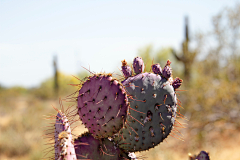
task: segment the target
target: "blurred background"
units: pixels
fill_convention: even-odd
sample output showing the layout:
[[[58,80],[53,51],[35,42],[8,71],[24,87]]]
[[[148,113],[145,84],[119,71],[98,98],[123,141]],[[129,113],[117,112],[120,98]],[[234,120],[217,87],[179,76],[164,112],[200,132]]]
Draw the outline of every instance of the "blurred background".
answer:
[[[178,97],[182,103],[181,113],[189,120],[178,119],[187,128],[177,128],[182,134],[169,136],[164,142],[150,151],[138,153],[147,159],[174,160],[188,160],[188,153],[197,154],[202,150],[209,151],[211,159],[226,160],[240,160],[240,118],[240,43],[240,1],[232,0],[211,1],[203,0],[199,1],[181,0],[161,1],[153,0],[145,1],[141,0],[101,1],[74,1],[51,0],[33,1],[0,0],[0,140],[0,159],[37,160],[46,157],[50,157],[52,153],[47,154],[51,147],[43,136],[45,132],[43,127],[48,125],[48,121],[43,119],[43,115],[56,114],[52,106],[59,108],[59,98],[63,98],[75,92],[78,88],[67,84],[79,84],[79,80],[72,76],[73,75],[81,79],[89,75],[89,71],[96,73],[101,72],[111,72],[116,76],[120,75],[121,60],[125,59],[130,65],[135,56],[141,56],[144,60],[148,72],[152,63],[159,63],[163,67],[168,59],[172,60],[173,77],[179,77],[184,80]],[[85,131],[84,126],[78,126],[74,131],[77,136]],[[67,107],[72,104],[76,104],[63,101],[63,105]]]

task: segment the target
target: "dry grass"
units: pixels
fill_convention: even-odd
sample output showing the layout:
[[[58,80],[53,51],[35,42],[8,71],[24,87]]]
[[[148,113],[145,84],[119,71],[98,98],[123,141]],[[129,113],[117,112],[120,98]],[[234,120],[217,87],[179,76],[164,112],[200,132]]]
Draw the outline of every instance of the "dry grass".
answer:
[[[163,160],[188,160],[188,153],[191,153],[192,155],[197,154],[202,150],[204,150],[210,153],[210,156],[211,160],[224,160],[228,159],[235,160],[239,160],[240,158],[239,149],[240,151],[240,136],[239,138],[240,131],[238,130],[225,130],[227,131],[222,134],[218,133],[209,133],[205,138],[209,140],[207,140],[203,142],[201,147],[197,148],[192,146],[191,136],[188,134],[184,134],[184,142],[172,137],[168,137],[166,142],[165,141],[155,148],[150,150],[151,151],[143,152],[139,153],[139,155],[145,155],[150,160],[154,159]],[[186,133],[187,131],[188,133],[188,129],[184,129]],[[212,138],[212,136],[214,140],[213,140],[207,138]],[[193,142],[196,143],[198,142]]]
[[[48,126],[48,121],[43,119],[43,115],[56,114],[56,111],[51,106],[55,106],[59,108],[59,102],[54,100],[41,100],[25,93],[26,92],[19,94],[13,93],[15,94],[4,92],[8,97],[8,101],[2,99],[7,97],[3,96],[0,100],[0,160],[40,160],[44,155],[43,150],[49,146],[45,145],[46,141],[40,136],[44,135],[42,126]],[[210,152],[210,156],[212,160],[216,159],[221,160],[231,159],[232,160],[240,160],[240,155],[238,152],[240,149],[240,139],[239,135],[240,131],[229,127],[221,127],[226,129],[220,132],[218,130],[209,132],[208,134],[203,135],[202,142],[197,141],[195,137],[199,135],[187,128],[177,130],[182,131],[184,142],[176,138],[176,135],[169,136],[166,141],[165,141],[150,151],[138,153],[137,155],[147,157],[144,159],[175,160],[188,160],[188,153],[196,154],[203,150]],[[78,126],[74,131],[73,135],[78,135],[87,130],[82,126]],[[224,124],[219,123],[216,127],[220,127]],[[69,103],[64,103],[64,106],[69,106]],[[81,124],[78,121],[75,126]],[[51,152],[50,154],[47,156],[51,156]]]

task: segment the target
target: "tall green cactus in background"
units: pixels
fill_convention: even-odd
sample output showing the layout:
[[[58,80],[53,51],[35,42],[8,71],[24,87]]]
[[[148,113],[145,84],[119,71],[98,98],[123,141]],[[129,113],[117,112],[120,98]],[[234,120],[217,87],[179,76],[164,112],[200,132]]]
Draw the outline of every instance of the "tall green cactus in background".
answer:
[[[54,56],[53,67],[54,65],[54,91],[56,98],[59,94],[59,79],[58,81],[59,77],[59,74],[57,62],[57,56]]]
[[[172,53],[174,55],[177,60],[182,62],[184,66],[184,74],[185,80],[189,81],[190,79],[192,65],[198,53],[198,50],[190,51],[189,46],[190,41],[189,36],[189,30],[188,21],[188,17],[185,17],[185,39],[182,44],[182,51],[181,55],[177,54],[175,50],[173,48]]]

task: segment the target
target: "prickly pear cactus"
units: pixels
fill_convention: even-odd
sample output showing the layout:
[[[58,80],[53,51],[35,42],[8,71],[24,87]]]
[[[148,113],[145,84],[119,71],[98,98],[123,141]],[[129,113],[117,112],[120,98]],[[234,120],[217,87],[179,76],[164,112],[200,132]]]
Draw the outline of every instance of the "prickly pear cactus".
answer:
[[[114,139],[118,146],[126,151],[130,152],[141,151],[147,150],[157,145],[165,139],[170,133],[174,123],[176,115],[177,107],[177,98],[175,93],[174,88],[168,78],[171,77],[171,70],[169,62],[166,64],[165,71],[163,71],[164,77],[158,74],[152,73],[139,73],[140,69],[134,69],[137,71],[135,76],[127,78],[122,83],[127,91],[128,93],[130,104],[130,109],[127,118],[125,126]],[[134,62],[139,61],[140,57],[134,58],[133,68],[139,68],[139,64]],[[143,62],[141,62],[141,66],[144,66]]]
[[[170,133],[173,127],[175,121],[177,110],[177,98],[175,92],[182,84],[182,80],[178,78],[173,80],[172,75],[172,71],[170,66],[171,62],[167,60],[167,63],[163,69],[157,64],[152,65],[152,73],[144,73],[144,63],[141,57],[136,57],[133,62],[133,68],[135,73],[133,73],[131,67],[127,65],[126,60],[122,61],[122,71],[125,79],[121,83],[114,79],[111,74],[94,74],[86,78],[86,80],[80,84],[81,88],[78,90],[77,103],[77,111],[83,124],[88,128],[88,132],[83,134],[75,140],[73,145],[71,130],[67,116],[71,116],[71,123],[75,122],[74,118],[76,110],[66,112],[66,115],[57,108],[58,113],[55,120],[55,116],[50,116],[55,122],[55,128],[54,133],[55,143],[54,147],[56,160],[96,159],[105,160],[136,159],[135,154],[129,152],[143,151],[154,147],[164,140]],[[53,137],[53,133],[47,135],[51,140]]]
[[[81,89],[79,90],[78,103],[78,113],[82,122],[89,130],[93,137],[100,139],[100,138],[104,138],[112,136],[120,130],[125,122],[128,108],[128,100],[126,92],[124,88],[121,83],[120,83],[115,79],[111,77],[111,74],[95,74],[92,76],[88,77],[86,81],[82,85]]]
[[[129,159],[129,158],[126,153],[125,153],[118,148],[114,146],[114,144],[107,139],[107,138],[99,140],[100,139],[95,139],[89,132],[83,134],[76,139],[75,138],[74,144],[78,160],[79,159],[83,159],[102,160],[116,160]],[[81,145],[84,144],[86,145]]]
[[[59,111],[56,117],[55,130],[55,147],[54,145],[55,151],[55,160],[76,160],[77,158],[75,152],[74,145],[73,145],[71,132],[70,125],[69,125],[67,117],[60,111]]]

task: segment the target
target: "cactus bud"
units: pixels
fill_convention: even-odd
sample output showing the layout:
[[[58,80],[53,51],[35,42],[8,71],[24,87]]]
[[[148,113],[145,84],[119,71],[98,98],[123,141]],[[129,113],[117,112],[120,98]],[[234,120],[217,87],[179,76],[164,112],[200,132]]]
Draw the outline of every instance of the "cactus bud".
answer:
[[[125,77],[126,78],[130,77],[132,74],[131,68],[128,64],[127,66],[127,63],[124,59],[122,62],[122,71]]]

